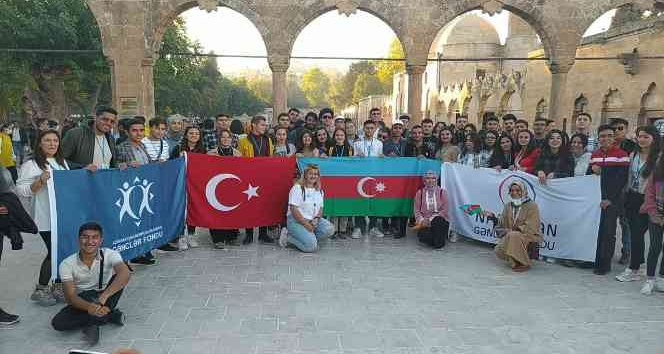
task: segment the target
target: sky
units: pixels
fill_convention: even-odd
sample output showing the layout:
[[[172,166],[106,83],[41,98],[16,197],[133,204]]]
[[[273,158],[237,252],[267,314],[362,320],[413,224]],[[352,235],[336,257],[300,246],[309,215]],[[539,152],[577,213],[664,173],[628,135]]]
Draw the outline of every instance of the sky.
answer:
[[[320,16],[303,29],[295,42],[292,55],[297,56],[369,57],[385,57],[390,44],[396,36],[392,29],[380,19],[366,12],[360,11],[349,17],[340,14],[336,11],[331,11]],[[266,55],[266,49],[261,36],[251,21],[239,13],[224,7],[219,7],[216,12],[208,13],[197,8],[191,9],[181,14],[186,22],[187,34],[202,45],[206,52],[213,51],[217,54]],[[218,63],[221,72],[225,74],[236,74],[248,71],[257,71],[270,72],[266,59],[226,58],[219,58]],[[307,60],[291,59],[291,69],[303,69],[307,67],[316,66],[330,70],[345,71],[352,61],[344,60]],[[502,13],[492,16],[480,14],[495,26],[503,43],[507,34],[508,12],[504,10]],[[587,31],[586,35],[603,32],[608,28],[615,11],[611,11],[599,18]],[[233,35],[224,36],[225,32]]]

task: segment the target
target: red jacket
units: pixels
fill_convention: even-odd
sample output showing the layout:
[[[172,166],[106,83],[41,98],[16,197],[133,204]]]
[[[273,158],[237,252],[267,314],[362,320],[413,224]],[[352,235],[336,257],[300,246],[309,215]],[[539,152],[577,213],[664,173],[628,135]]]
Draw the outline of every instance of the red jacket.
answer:
[[[535,165],[537,161],[540,154],[540,149],[536,148],[527,155],[525,156],[520,156],[520,153],[517,153],[517,156],[515,158],[515,165],[517,169],[523,168],[526,172],[530,174],[534,174]]]

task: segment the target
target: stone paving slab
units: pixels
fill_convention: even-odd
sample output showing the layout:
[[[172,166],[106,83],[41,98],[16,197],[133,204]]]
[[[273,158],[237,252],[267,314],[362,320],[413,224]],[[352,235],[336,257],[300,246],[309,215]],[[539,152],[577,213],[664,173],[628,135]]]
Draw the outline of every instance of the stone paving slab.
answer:
[[[418,244],[412,235],[405,239],[340,240],[324,242],[318,254],[306,254],[269,245],[236,246],[226,250],[212,250],[206,231],[197,235],[204,244],[201,248],[180,252],[158,254],[158,266],[138,267],[119,305],[127,315],[125,327],[103,326],[101,343],[91,350],[109,352],[121,347],[134,347],[145,353],[166,354],[322,353],[333,354],[386,353],[412,354],[477,353],[664,353],[664,293],[646,297],[639,294],[641,283],[619,283],[612,278],[623,268],[615,264],[612,276],[595,276],[591,271],[538,262],[529,273],[516,274],[494,258],[490,246],[467,240],[450,245],[441,251],[434,251]],[[58,333],[50,328],[50,319],[62,305],[42,309],[29,300],[45,250],[38,236],[26,236],[25,250],[18,251],[5,250],[0,268],[0,306],[21,315],[21,323],[0,329],[0,354],[65,354],[70,348],[85,348],[80,332]]]

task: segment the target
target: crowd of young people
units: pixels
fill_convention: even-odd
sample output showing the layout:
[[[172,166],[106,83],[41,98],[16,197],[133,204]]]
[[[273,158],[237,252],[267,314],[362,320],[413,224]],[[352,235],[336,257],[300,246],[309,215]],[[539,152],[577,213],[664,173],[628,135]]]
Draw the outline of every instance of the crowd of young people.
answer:
[[[409,116],[403,115],[388,127],[384,122],[380,109],[372,109],[369,118],[358,128],[353,120],[335,116],[331,109],[305,113],[303,120],[297,109],[278,115],[275,127],[269,127],[265,117],[255,116],[245,129],[242,123],[222,114],[199,125],[176,115],[165,120],[136,117],[118,122],[116,110],[100,106],[92,123],[69,129],[63,139],[57,130],[45,129],[35,139],[34,156],[21,166],[17,184],[18,193],[31,199],[32,213],[47,251],[32,299],[41,305],[50,306],[67,298],[59,280],[49,286],[50,264],[50,225],[46,184],[52,170],[85,168],[92,172],[99,169],[135,167],[179,157],[186,152],[213,154],[221,156],[287,156],[332,158],[343,157],[417,157],[488,168],[518,170],[535,175],[543,185],[552,179],[594,174],[601,178],[602,200],[598,201],[602,210],[594,271],[597,275],[610,272],[616,242],[617,226],[622,229],[622,248],[619,263],[629,265],[616,279],[622,282],[645,280],[641,293],[650,294],[655,290],[664,290],[664,268],[660,268],[658,279],[655,275],[662,248],[664,229],[664,159],[659,159],[662,147],[660,133],[652,126],[637,127],[634,140],[628,138],[628,120],[615,119],[595,130],[591,129],[592,117],[586,113],[576,117],[571,135],[555,127],[555,122],[539,118],[531,124],[510,114],[503,117],[486,116],[480,130],[461,115],[452,125],[425,119],[420,124],[411,124]],[[320,185],[320,172],[309,167],[294,184],[283,225],[258,228],[258,241],[273,243],[276,238],[269,235],[269,230],[280,230],[279,243],[283,246],[290,244],[305,252],[317,251],[319,239],[325,237],[358,239],[366,236],[380,238],[390,234],[395,238],[405,237],[409,220],[403,217],[379,218],[362,215],[346,218],[323,219],[323,189]],[[449,231],[446,192],[435,183],[437,177],[427,173],[423,187],[415,198],[415,221],[410,225],[416,227],[421,241],[436,248],[443,247],[447,239],[454,243],[459,235]],[[194,226],[187,226],[180,237],[172,243],[161,247],[161,251],[176,251],[198,246]],[[240,230],[209,230],[215,248],[221,249],[238,243]],[[156,263],[149,251],[129,263],[149,265]],[[253,229],[247,229],[242,244],[254,242]],[[650,236],[649,249],[645,247],[645,232]],[[146,122],[150,133],[145,137]]]

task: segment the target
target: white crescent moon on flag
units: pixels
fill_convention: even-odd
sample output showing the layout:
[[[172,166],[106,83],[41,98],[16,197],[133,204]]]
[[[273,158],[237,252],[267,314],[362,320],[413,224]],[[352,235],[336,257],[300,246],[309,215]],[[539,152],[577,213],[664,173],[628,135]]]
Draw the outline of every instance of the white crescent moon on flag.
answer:
[[[222,212],[228,212],[233,210],[240,206],[240,203],[232,206],[227,206],[219,202],[216,196],[216,190],[218,185],[223,181],[227,179],[233,179],[241,182],[241,179],[235,175],[231,174],[219,174],[210,179],[206,186],[205,196],[208,202],[213,208]]]
[[[361,196],[365,198],[371,198],[375,197],[375,194],[371,195],[367,194],[364,190],[364,184],[369,181],[374,180],[375,180],[375,178],[369,177],[364,177],[358,181],[356,188],[357,188],[357,193]]]

